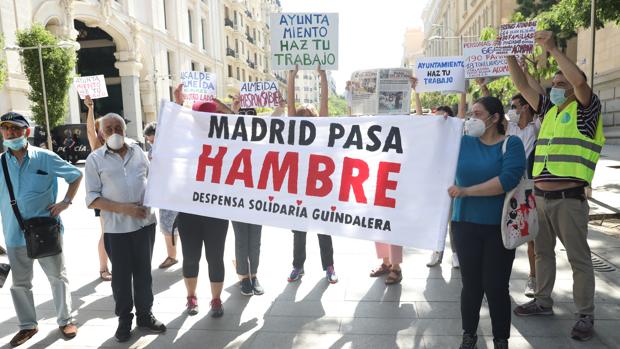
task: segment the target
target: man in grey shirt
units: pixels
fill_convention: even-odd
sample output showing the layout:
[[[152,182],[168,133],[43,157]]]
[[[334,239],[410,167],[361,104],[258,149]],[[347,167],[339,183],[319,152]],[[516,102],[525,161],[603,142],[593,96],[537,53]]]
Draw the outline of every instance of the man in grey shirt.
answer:
[[[101,126],[106,144],[88,156],[85,168],[86,194],[86,203],[89,208],[99,209],[104,222],[104,237],[114,272],[112,280],[112,288],[115,301],[115,312],[119,319],[119,324],[115,336],[119,342],[129,341],[132,327],[134,300],[138,327],[145,328],[158,333],[164,332],[167,328],[153,316],[151,310],[153,303],[151,268],[152,253],[155,236],[156,219],[152,209],[142,205],[146,187],[149,162],[141,148],[136,144],[128,144],[124,141],[126,125],[124,121],[119,115],[111,113],[101,118]]]

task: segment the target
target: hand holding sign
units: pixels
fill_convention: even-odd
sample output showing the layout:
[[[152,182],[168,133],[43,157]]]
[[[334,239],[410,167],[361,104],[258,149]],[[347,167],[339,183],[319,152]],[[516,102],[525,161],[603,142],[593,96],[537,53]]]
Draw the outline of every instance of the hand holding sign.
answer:
[[[174,101],[176,104],[183,105],[184,102],[183,85],[181,82],[175,89],[173,93],[174,97]]]
[[[535,42],[542,47],[548,52],[552,51],[556,46],[555,43],[555,39],[553,33],[550,31],[537,31],[535,34],[534,39],[535,37]]]
[[[94,103],[90,96],[88,95],[86,95],[84,99],[84,103],[85,105],[89,110],[94,108]]]

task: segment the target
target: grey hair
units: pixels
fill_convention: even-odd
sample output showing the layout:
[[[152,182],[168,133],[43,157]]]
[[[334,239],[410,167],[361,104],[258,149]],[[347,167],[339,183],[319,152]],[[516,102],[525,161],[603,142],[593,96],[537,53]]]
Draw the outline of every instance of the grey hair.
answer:
[[[125,121],[119,114],[113,113],[108,113],[101,117],[100,119],[101,127],[107,119],[116,119],[121,122],[122,126],[123,126],[123,130],[126,130],[126,125]]]

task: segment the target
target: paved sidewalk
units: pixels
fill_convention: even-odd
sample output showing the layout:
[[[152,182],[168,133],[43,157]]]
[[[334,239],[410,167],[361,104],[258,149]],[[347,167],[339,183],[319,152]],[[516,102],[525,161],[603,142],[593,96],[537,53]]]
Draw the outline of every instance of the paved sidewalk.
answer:
[[[371,242],[334,237],[335,264],[340,280],[336,285],[328,285],[321,270],[317,240],[312,233],[308,235],[306,274],[300,282],[289,284],[286,280],[292,262],[292,235],[289,231],[268,227],[264,229],[259,277],[267,292],[263,296],[243,297],[239,292],[232,262],[234,255],[234,234],[230,228],[226,250],[227,272],[223,297],[225,314],[221,319],[207,318],[209,296],[206,262],[202,261],[199,285],[199,302],[202,312],[191,318],[184,313],[185,295],[180,263],[166,271],[156,269],[165,256],[163,240],[158,234],[153,262],[154,269],[155,315],[169,326],[166,334],[159,336],[146,334],[140,330],[134,330],[132,340],[122,345],[115,342],[113,336],[117,322],[114,316],[110,284],[98,281],[97,245],[99,222],[83,204],[83,185],[74,205],[62,216],[66,224],[65,251],[74,304],[80,329],[77,337],[70,341],[63,340],[56,326],[51,293],[46,279],[39,267],[35,268],[34,295],[40,320],[40,332],[22,348],[292,348],[458,348],[461,331],[459,308],[460,280],[459,270],[450,268],[450,255],[446,256],[443,266],[431,269],[425,267],[429,252],[406,248],[402,285],[386,287],[381,280],[368,278],[368,271],[378,264]],[[590,342],[580,343],[567,338],[573,323],[572,285],[571,272],[564,252],[558,243],[558,272],[554,297],[558,303],[553,317],[524,319],[513,317],[511,348],[620,348],[620,271],[596,272],[596,335]],[[10,279],[0,292],[0,348],[8,348],[8,343],[18,328],[10,296]],[[590,241],[594,252],[620,266],[620,239],[597,232],[598,226],[592,225]],[[529,300],[522,294],[529,270],[524,248],[519,248],[513,270],[511,287],[513,302],[520,303]],[[483,308],[479,333],[483,336],[480,348],[492,348],[491,326],[488,311]]]

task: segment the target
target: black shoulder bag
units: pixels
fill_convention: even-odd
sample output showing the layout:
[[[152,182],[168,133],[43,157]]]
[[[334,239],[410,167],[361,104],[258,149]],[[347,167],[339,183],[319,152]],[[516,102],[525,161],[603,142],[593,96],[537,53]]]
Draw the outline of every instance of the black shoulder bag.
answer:
[[[4,175],[11,202],[10,202],[16,218],[25,238],[28,258],[35,259],[56,255],[62,252],[62,248],[60,240],[60,234],[61,226],[59,220],[54,217],[35,217],[24,221],[18,208],[9,174],[6,157],[6,152],[1,158]]]

